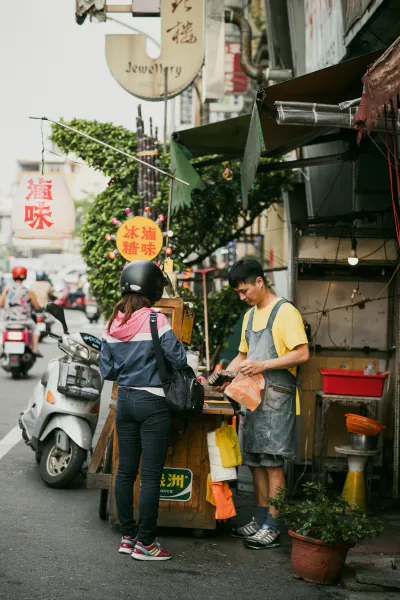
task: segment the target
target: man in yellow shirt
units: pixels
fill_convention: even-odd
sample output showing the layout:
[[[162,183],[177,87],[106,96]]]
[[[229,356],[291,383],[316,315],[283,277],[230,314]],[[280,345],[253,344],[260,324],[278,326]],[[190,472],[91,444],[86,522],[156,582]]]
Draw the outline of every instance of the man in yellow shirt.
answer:
[[[300,412],[296,383],[297,367],[309,359],[308,342],[301,315],[291,303],[275,295],[268,289],[262,267],[256,260],[241,260],[234,264],[229,273],[229,283],[243,301],[251,308],[244,317],[239,353],[229,366],[228,370],[250,376],[262,373],[266,381],[261,403],[254,412],[246,411],[243,435],[243,464],[248,465],[252,471],[256,502],[255,513],[251,523],[232,530],[232,536],[244,539],[246,547],[252,549],[272,548],[279,545],[279,531],[277,521],[272,517],[277,511],[272,507],[268,507],[268,498],[276,496],[279,489],[285,489],[284,463],[295,458],[295,415]]]

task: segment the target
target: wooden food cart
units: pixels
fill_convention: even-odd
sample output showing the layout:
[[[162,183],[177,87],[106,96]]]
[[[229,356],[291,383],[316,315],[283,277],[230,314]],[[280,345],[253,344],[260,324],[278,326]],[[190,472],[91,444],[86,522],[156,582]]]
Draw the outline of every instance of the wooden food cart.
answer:
[[[190,419],[188,429],[182,434],[183,420],[179,418],[174,419],[173,432],[162,477],[158,525],[164,526],[192,528],[198,530],[216,528],[215,507],[206,502],[207,478],[210,471],[207,442],[207,433],[219,427],[224,419],[232,417],[233,410],[229,402],[225,401],[223,396],[206,386],[206,398],[203,413],[198,419]],[[115,498],[115,481],[118,465],[118,448],[115,421],[116,399],[118,386],[114,383],[110,411],[93,454],[88,471],[88,487],[101,489],[99,512],[101,519],[109,518],[110,523],[118,522]],[[188,328],[185,318],[185,307],[182,299],[163,299],[155,307],[168,316],[173,330],[177,338],[185,342]],[[138,478],[135,485],[134,496],[135,505],[138,506],[140,483]],[[139,517],[136,509],[135,518]]]

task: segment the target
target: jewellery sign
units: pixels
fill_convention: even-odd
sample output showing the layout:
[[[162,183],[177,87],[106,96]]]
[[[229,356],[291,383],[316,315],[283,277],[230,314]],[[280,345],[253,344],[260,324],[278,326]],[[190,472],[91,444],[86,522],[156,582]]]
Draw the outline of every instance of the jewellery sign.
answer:
[[[42,176],[26,176],[21,179],[13,202],[12,215],[12,223],[13,235],[18,238],[27,239],[58,239],[71,238],[75,225],[75,212],[74,203],[64,178],[59,175],[46,175]]]
[[[124,222],[119,228],[116,237],[116,242],[117,248],[120,253],[126,260],[131,262],[137,260],[152,260],[157,257],[161,250],[163,243],[163,235],[161,230],[155,222],[150,219],[143,217],[134,217]]]
[[[160,486],[160,500],[177,501],[188,501],[191,499],[192,491],[192,470],[181,468],[169,468],[165,467],[163,470]]]
[[[203,61],[204,13],[204,0],[161,0],[161,55],[156,59],[150,58],[146,52],[147,39],[145,35],[106,35],[106,58],[110,71],[119,84],[127,91],[137,97],[147,100],[162,100],[165,95],[165,71],[167,75],[167,97],[171,98],[177,95],[191,84],[202,67]]]

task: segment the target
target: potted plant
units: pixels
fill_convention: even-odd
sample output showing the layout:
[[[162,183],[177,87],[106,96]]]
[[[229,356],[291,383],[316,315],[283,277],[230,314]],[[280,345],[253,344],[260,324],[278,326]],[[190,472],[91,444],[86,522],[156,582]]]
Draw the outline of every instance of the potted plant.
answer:
[[[319,483],[305,483],[303,487],[306,497],[304,501],[298,504],[289,504],[285,498],[285,491],[281,489],[275,498],[270,498],[268,503],[281,513],[278,518],[286,522],[290,527],[289,534],[292,538],[292,550],[291,559],[294,576],[309,582],[321,584],[335,584],[339,578],[349,549],[364,539],[380,535],[383,531],[383,523],[380,519],[368,517],[365,513],[356,507],[352,507],[347,501],[340,497],[333,500],[327,496],[325,487]]]

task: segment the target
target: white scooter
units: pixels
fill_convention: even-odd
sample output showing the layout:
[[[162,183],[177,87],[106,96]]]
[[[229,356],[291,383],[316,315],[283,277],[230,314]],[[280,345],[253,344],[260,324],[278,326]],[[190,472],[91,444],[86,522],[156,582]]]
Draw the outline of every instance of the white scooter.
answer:
[[[46,310],[61,322],[64,333],[61,337],[51,332],[49,336],[58,340],[60,348],[66,355],[51,360],[40,381],[35,388],[27,409],[20,414],[19,422],[23,438],[36,454],[36,459],[40,466],[41,477],[49,487],[64,488],[76,478],[90,458],[92,440],[98,420],[103,381],[98,368],[101,344],[99,339],[89,334],[81,333],[69,334],[63,308],[51,302]]]

